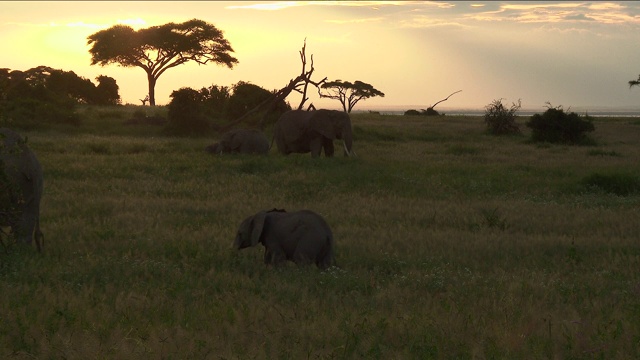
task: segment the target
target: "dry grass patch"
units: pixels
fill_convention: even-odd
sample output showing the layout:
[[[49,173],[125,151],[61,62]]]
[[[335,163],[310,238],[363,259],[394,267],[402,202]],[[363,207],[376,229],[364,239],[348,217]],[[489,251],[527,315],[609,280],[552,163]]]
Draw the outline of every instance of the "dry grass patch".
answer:
[[[13,246],[0,256],[0,358],[41,358],[409,358],[432,359],[467,358],[639,358],[640,300],[639,193],[618,196],[601,191],[585,191],[583,179],[593,173],[639,173],[640,137],[628,136],[640,128],[633,122],[595,119],[598,148],[621,156],[593,156],[585,147],[528,144],[525,136],[497,138],[485,134],[482,118],[444,116],[436,119],[354,114],[356,158],[311,159],[308,155],[279,156],[273,149],[269,157],[211,156],[202,149],[211,141],[144,136],[140,128],[102,132],[77,129],[74,137],[55,130],[27,134],[46,171],[41,224],[46,237],[44,254]],[[313,267],[273,269],[263,266],[261,247],[233,253],[230,246],[240,221],[259,210],[275,207],[295,210],[309,207],[325,217],[336,235],[338,266],[322,272]],[[109,128],[93,118],[94,129]]]

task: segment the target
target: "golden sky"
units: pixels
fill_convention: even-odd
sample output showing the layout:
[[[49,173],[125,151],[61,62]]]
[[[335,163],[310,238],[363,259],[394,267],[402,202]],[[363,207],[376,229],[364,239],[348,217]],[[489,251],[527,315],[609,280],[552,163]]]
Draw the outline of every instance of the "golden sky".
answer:
[[[90,79],[102,74],[116,79],[124,103],[138,103],[147,93],[146,75],[141,68],[91,66],[86,38],[91,34],[117,24],[127,24],[136,29],[197,18],[211,23],[222,30],[234,49],[239,64],[232,69],[215,65],[186,64],[169,70],[159,78],[156,88],[157,104],[167,104],[172,91],[182,87],[203,88],[214,84],[229,86],[240,81],[247,81],[271,90],[285,86],[289,80],[300,74],[301,66],[298,52],[307,38],[307,55],[314,54],[316,81],[325,78],[367,82],[387,95],[383,98],[374,98],[359,103],[355,110],[424,109],[458,89],[463,91],[436,108],[482,108],[495,99],[503,98],[509,103],[522,99],[523,108],[543,109],[546,103],[587,110],[604,107],[640,109],[640,88],[628,89],[627,81],[636,79],[640,73],[640,2],[559,2],[333,1],[298,1],[188,2],[184,1],[96,2],[16,2],[0,1],[0,42],[3,46],[0,68],[23,70],[42,65],[69,71]],[[339,102],[312,96],[311,101],[318,107],[339,108]],[[288,99],[294,107],[300,102],[299,95],[293,94]]]

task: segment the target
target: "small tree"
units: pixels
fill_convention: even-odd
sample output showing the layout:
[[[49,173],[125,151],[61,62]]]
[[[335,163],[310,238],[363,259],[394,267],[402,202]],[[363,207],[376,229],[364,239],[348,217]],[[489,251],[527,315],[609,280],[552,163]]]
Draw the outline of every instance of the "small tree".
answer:
[[[584,121],[579,115],[574,112],[568,114],[563,110],[562,106],[553,107],[547,102],[547,110],[541,115],[535,113],[525,125],[533,130],[531,135],[533,142],[544,142],[557,143],[578,144],[583,143],[587,140],[586,133],[596,130],[589,116],[588,115]]]
[[[361,100],[378,96],[383,97],[386,95],[371,85],[357,80],[353,83],[346,81],[336,80],[323,83],[318,90],[320,97],[335,99],[340,101],[345,112],[350,113],[355,105]],[[325,94],[321,93],[320,88],[327,90],[330,94]]]
[[[226,86],[211,85],[210,87],[201,89],[200,92],[204,102],[203,104],[204,112],[213,119],[220,120],[226,118],[226,114],[228,102],[231,95],[230,88]]]
[[[521,102],[519,99],[517,104],[513,103],[509,109],[502,103],[502,99],[497,99],[485,107],[485,112],[484,119],[488,132],[495,135],[514,134],[519,134],[520,132],[519,126],[515,121],[517,112],[521,107]]]
[[[211,129],[210,125],[206,117],[203,113],[203,98],[201,93],[191,88],[182,88],[173,92],[170,96],[172,99],[168,106],[168,123],[166,128],[166,132],[172,135],[178,135],[182,136],[186,135],[203,134],[208,133]]]
[[[119,93],[119,87],[117,84],[115,79],[104,75],[101,75],[96,78],[99,84],[96,86],[95,95],[95,104],[102,105],[116,105],[121,103],[121,99]]]
[[[193,19],[180,24],[170,23],[136,31],[125,25],[117,25],[90,35],[87,44],[91,46],[91,65],[98,64],[104,66],[111,64],[118,64],[124,67],[141,67],[147,74],[149,102],[151,106],[155,106],[155,86],[159,77],[167,70],[190,61],[203,65],[212,62],[232,68],[239,61],[230,55],[233,50],[229,42],[224,37],[222,32],[213,25],[199,19]]]

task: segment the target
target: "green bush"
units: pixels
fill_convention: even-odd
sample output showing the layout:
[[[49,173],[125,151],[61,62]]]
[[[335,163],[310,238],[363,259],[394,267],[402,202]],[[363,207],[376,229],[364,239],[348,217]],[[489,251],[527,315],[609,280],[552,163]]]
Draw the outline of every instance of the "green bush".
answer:
[[[626,173],[612,173],[610,174],[594,173],[583,179],[582,184],[591,189],[597,189],[602,191],[620,196],[627,196],[640,191],[640,177]]]
[[[173,92],[170,96],[172,99],[168,106],[168,123],[164,131],[170,135],[176,135],[180,136],[202,134],[208,133],[211,129],[210,125],[203,112],[202,102],[203,102],[202,94],[195,90],[190,88],[182,88]]]
[[[517,112],[521,107],[521,103],[519,99],[517,104],[513,103],[509,109],[502,103],[502,99],[497,99],[485,107],[485,112],[484,119],[488,132],[495,135],[518,134],[520,133],[519,125],[515,121]]]
[[[542,142],[572,144],[584,144],[588,143],[590,139],[586,136],[586,132],[591,132],[595,130],[594,126],[591,119],[587,114],[583,120],[578,114],[572,112],[567,114],[561,107],[551,107],[550,104],[548,108],[542,115],[535,113],[525,125],[532,129],[531,139],[535,142]]]
[[[226,115],[228,120],[234,120],[244,115],[251,110],[265,101],[273,97],[273,93],[259,86],[246,82],[240,81],[233,86],[233,90],[227,102]],[[273,107],[267,117],[266,124],[276,123],[281,114],[292,109],[284,100],[280,100]],[[263,115],[262,112],[258,114],[254,114],[253,118],[248,119],[244,122],[253,123],[260,121]]]
[[[31,98],[23,98],[10,101],[6,101],[0,104],[0,109],[2,126],[8,126],[19,129],[33,129],[39,127],[56,124],[65,124],[78,126],[82,123],[75,111],[75,104],[70,100],[59,99],[42,100]]]

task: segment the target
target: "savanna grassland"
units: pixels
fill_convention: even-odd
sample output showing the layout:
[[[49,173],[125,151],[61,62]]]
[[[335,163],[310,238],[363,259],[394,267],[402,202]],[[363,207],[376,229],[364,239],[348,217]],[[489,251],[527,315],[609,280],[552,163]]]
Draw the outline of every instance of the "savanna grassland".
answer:
[[[529,143],[525,126],[522,136],[497,137],[486,134],[481,117],[446,116],[437,118],[352,114],[356,158],[311,158],[309,154],[283,157],[273,149],[268,157],[212,156],[202,151],[214,138],[176,138],[161,136],[159,126],[123,125],[125,108],[84,108],[81,126],[23,131],[44,167],[45,180],[41,225],[46,238],[44,252],[8,244],[0,254],[0,358],[115,359],[329,359],[360,358],[399,359],[640,359],[640,139],[640,121],[630,118],[595,118],[594,146],[571,146]],[[309,208],[323,215],[334,231],[338,266],[323,272],[314,267],[266,268],[262,261],[262,246],[235,252],[230,248],[240,221],[260,210],[276,207],[291,210]],[[606,183],[618,180],[630,185],[630,191],[615,193]],[[605,182],[592,183],[593,176],[605,176]]]

